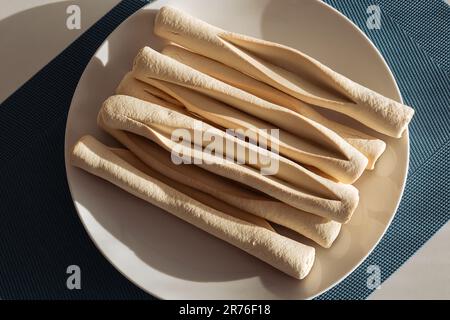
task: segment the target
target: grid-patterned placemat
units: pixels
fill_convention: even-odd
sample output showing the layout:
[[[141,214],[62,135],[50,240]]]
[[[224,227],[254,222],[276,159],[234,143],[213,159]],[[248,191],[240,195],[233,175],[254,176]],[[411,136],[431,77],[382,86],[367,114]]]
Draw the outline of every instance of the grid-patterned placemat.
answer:
[[[0,195],[0,299],[49,299],[96,299],[140,299],[151,298],[124,278],[101,255],[89,239],[77,216],[69,193],[64,166],[64,135],[67,114],[76,85],[89,60],[106,37],[125,19],[148,2],[141,0],[124,0],[100,20],[4,102],[0,106]],[[450,7],[442,0],[401,2],[393,0],[368,1],[364,0],[326,0],[351,19],[369,36],[385,57],[395,75],[406,103],[414,107],[417,113],[411,127],[411,164],[406,191],[399,210],[385,237],[364,263],[340,284],[319,297],[324,299],[335,298],[366,298],[372,291],[365,286],[367,277],[366,268],[373,263],[381,267],[383,281],[402,264],[449,219],[450,130],[448,125],[450,101],[449,56]],[[83,290],[66,290],[66,267],[73,264],[83,267]],[[367,30],[367,6],[375,4],[381,7],[381,29]]]
[[[422,246],[431,236],[450,219],[450,196],[449,191],[450,179],[450,78],[448,74],[450,45],[450,7],[443,1],[429,1],[361,0],[349,1],[327,0],[327,2],[347,16],[364,31],[382,53],[394,74],[406,104],[414,107],[416,114],[410,126],[411,149],[410,168],[404,195],[397,213],[386,234],[372,253],[354,272],[338,285],[317,298],[322,299],[365,299],[373,290],[367,283],[369,265],[376,265],[380,267],[382,277],[381,282],[385,280]],[[381,29],[368,29],[366,22],[368,17],[367,7],[374,4],[379,6],[381,13]]]

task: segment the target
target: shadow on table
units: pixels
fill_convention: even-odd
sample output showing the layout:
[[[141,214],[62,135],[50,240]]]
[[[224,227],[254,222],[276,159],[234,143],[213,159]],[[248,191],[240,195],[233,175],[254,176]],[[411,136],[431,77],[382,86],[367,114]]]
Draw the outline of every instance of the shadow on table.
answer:
[[[100,1],[84,0],[71,0],[35,7],[10,16],[0,21],[0,74],[2,78],[2,83],[0,87],[0,102],[3,101],[21,85],[30,78],[79,36],[89,28],[91,24],[95,22],[119,2],[119,0],[104,0]],[[69,5],[78,5],[81,10],[81,29],[69,30],[66,25],[66,21],[69,16],[66,12]]]

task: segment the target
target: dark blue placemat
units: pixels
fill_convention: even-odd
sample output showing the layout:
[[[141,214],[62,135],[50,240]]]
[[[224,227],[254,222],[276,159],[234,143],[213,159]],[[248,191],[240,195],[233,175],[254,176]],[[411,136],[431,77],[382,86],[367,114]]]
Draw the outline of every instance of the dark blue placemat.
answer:
[[[139,299],[150,297],[132,284],[110,265],[95,247],[87,235],[77,215],[69,192],[64,165],[64,139],[67,114],[75,88],[88,62],[107,36],[124,20],[148,2],[128,0],[122,2],[93,26],[4,102],[0,107],[0,195],[0,299],[93,299],[97,298],[114,299],[134,298]],[[66,268],[70,265],[77,265],[81,267],[82,290],[68,290],[66,286]]]
[[[115,299],[132,298],[136,299],[151,298],[120,275],[100,254],[87,236],[76,214],[68,189],[64,165],[64,136],[67,113],[77,83],[86,65],[104,39],[126,18],[149,1],[124,0],[4,102],[0,107],[0,195],[0,298],[69,299],[90,299],[94,298]],[[450,9],[443,1],[414,1],[402,2],[393,0],[379,1],[352,0],[340,1],[327,1],[353,20],[372,40],[381,51],[395,74],[405,101],[418,111],[411,127],[411,163],[408,183],[399,211],[388,232],[379,245],[364,263],[340,284],[318,298],[365,298],[372,291],[366,287],[367,275],[366,268],[373,263],[381,267],[383,281],[407,259],[449,219],[449,145],[450,131],[448,127],[450,99],[449,61],[448,57]],[[66,267],[73,264],[80,265],[82,274],[82,290],[68,290],[66,286]],[[366,29],[367,7],[378,2],[382,11],[382,29],[370,30]],[[421,15],[418,20],[413,14]]]
[[[320,299],[365,299],[373,290],[366,284],[370,274],[368,266],[377,265],[381,271],[381,281],[385,280],[422,246],[433,234],[450,219],[450,196],[448,191],[450,183],[450,80],[445,63],[448,62],[450,18],[450,7],[443,1],[408,1],[382,0],[378,1],[366,0],[348,1],[328,0],[326,1],[348,17],[363,30],[383,54],[395,76],[405,102],[416,110],[416,114],[410,126],[410,144],[411,148],[410,167],[405,192],[398,211],[386,234],[373,252],[353,273],[337,286],[318,297]],[[367,7],[374,4],[380,5],[381,13],[381,28],[369,30],[366,24],[368,16]]]

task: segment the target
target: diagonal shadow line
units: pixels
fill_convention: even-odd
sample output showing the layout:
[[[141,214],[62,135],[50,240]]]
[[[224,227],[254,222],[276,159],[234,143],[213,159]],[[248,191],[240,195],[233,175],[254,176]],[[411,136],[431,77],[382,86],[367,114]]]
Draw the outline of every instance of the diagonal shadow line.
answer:
[[[433,219],[429,220],[429,225],[425,224],[418,227],[413,225],[414,223],[409,220],[411,215],[419,221],[421,221],[417,216],[418,212],[406,212],[406,210],[417,209],[422,213],[423,207],[417,208],[422,203],[426,203],[425,206],[430,206],[429,198],[423,199],[425,201],[414,201],[406,202],[405,196],[411,197],[412,190],[415,190],[430,182],[420,178],[420,174],[426,173],[433,165],[436,169],[436,162],[439,162],[439,154],[446,156],[450,143],[450,139],[447,139],[431,154],[424,160],[421,161],[420,165],[409,173],[408,180],[405,190],[405,195],[399,207],[399,211],[391,225],[384,236],[374,250],[362,263],[362,264],[340,283],[320,295],[315,299],[362,299],[367,298],[374,290],[363,288],[368,275],[364,273],[368,262],[374,261],[374,257],[379,257],[380,252],[386,253],[392,245],[392,240],[386,240],[395,236],[396,232],[415,228],[418,234],[414,242],[405,246],[406,250],[401,248],[401,244],[394,247],[408,253],[399,254],[394,258],[395,262],[385,261],[383,263],[388,271],[383,277],[382,282],[385,281],[418,250],[450,219],[450,214],[444,211],[440,212],[438,216],[434,215]],[[444,179],[434,180],[443,186],[448,182]],[[404,36],[408,38],[412,43],[416,43],[402,30]],[[420,179],[423,183],[414,184],[413,181]],[[440,200],[446,201],[444,193],[440,195],[445,198]],[[417,49],[423,51],[422,47]],[[437,64],[433,59],[432,63]],[[442,178],[442,175],[435,178]],[[447,188],[441,188],[442,191]],[[361,286],[358,284],[362,281]],[[393,23],[398,27],[397,23]]]
[[[428,50],[422,46],[422,44],[415,40],[414,36],[413,36],[408,32],[404,30],[398,22],[396,17],[393,17],[390,13],[386,13],[384,14],[388,15],[393,24],[395,24],[400,32],[420,49],[438,68],[441,69],[447,78],[450,79],[450,75],[447,71],[445,67],[440,62],[436,60],[435,56],[430,54]],[[383,0],[375,0],[376,4],[379,5],[383,11],[383,7],[388,6],[383,2],[379,2]]]
[[[450,139],[449,139],[443,143],[440,147],[433,151],[433,152],[426,160],[421,163],[421,165],[416,168],[408,174],[408,180],[414,177],[416,174],[418,172],[425,166],[432,161],[433,161],[434,157],[438,154],[450,144]]]
[[[6,281],[1,293],[13,297],[62,297],[67,298],[98,297],[101,291],[109,281],[117,281],[121,284],[117,270],[108,269],[92,272],[99,277],[99,286],[94,290],[88,291],[81,296],[60,288],[57,281],[52,283],[52,276],[42,271],[54,267],[56,263],[48,263],[40,256],[19,256],[18,254],[37,248],[41,253],[48,249],[53,250],[57,249],[60,254],[55,259],[57,264],[73,258],[63,249],[74,245],[84,245],[84,233],[80,233],[81,225],[74,223],[71,215],[64,215],[70,210],[75,211],[67,186],[65,172],[61,164],[63,160],[64,141],[65,121],[76,86],[87,64],[108,35],[127,18],[150,2],[142,0],[123,0],[36,74],[0,105],[0,163],[9,167],[1,174],[2,198],[12,201],[0,201],[0,217],[8,222],[2,235],[26,232],[14,246],[7,245],[10,242],[3,242],[3,248],[8,247],[0,255],[4,254],[12,259],[6,264],[2,263],[2,267],[24,265],[18,268],[22,272],[28,272],[27,275],[16,273],[18,269],[6,270],[12,277]],[[38,239],[50,236],[41,231],[57,232],[59,241],[69,241],[73,244],[43,246]],[[128,288],[125,281],[116,296],[141,295],[131,283]],[[84,247],[80,249],[88,258],[99,264],[99,269],[106,268],[101,259],[96,261],[97,251]],[[58,226],[71,226],[69,233]],[[36,269],[24,264],[24,260],[35,265]],[[24,291],[24,286],[34,288],[29,292]],[[44,174],[33,170],[45,168]],[[30,150],[38,150],[39,154],[30,153]],[[72,206],[66,210],[63,206]],[[22,281],[28,276],[28,281]],[[53,290],[46,292],[45,288]],[[67,237],[61,236],[68,233]],[[60,197],[53,199],[55,195]],[[40,145],[44,147],[35,148]]]
[[[426,55],[445,73],[447,77],[450,77],[448,66],[437,59],[435,55],[431,54],[429,49],[423,45],[421,41],[411,33],[411,29],[406,29],[402,27],[401,22],[398,17],[394,15],[389,13],[391,10],[390,4],[391,0],[374,0],[379,4],[382,9],[386,10],[391,20],[402,32],[407,37],[416,44],[419,49]],[[440,1],[427,2],[426,4],[428,10],[433,10],[434,12],[438,12],[440,8],[444,8],[444,10],[449,10],[450,13],[450,4],[449,0],[438,0]],[[439,35],[446,35],[447,26],[443,25],[439,25],[436,31]],[[419,1],[416,5],[422,6],[422,2]]]
[[[62,118],[66,119],[73,95],[79,80],[87,64],[108,35],[112,32],[129,16],[154,0],[123,0],[117,5],[49,63],[0,105],[0,144],[2,148],[0,155],[0,162],[4,165],[10,163],[19,156],[26,152],[26,146],[34,143],[51,130]]]
[[[420,177],[411,179],[405,190],[404,200],[387,232],[373,251],[361,264],[357,269],[337,285],[320,295],[315,299],[365,299],[376,290],[365,285],[370,274],[366,272],[367,267],[374,264],[380,267],[382,271],[381,283],[383,283],[423,246],[429,239],[429,234],[434,234],[450,220],[450,212],[441,211],[439,215],[427,215],[428,211],[436,207],[448,207],[450,198],[443,193],[432,193],[426,198],[416,198],[415,194],[434,188],[436,179],[424,180]],[[450,167],[450,161],[442,161],[436,157],[434,163],[431,161],[416,172],[426,175],[430,168],[438,168],[433,173],[434,178],[441,176]],[[437,183],[442,190],[447,188],[450,181],[444,179]],[[440,148],[445,156],[450,151],[449,144],[446,144],[446,148]],[[417,183],[417,179],[425,182]]]

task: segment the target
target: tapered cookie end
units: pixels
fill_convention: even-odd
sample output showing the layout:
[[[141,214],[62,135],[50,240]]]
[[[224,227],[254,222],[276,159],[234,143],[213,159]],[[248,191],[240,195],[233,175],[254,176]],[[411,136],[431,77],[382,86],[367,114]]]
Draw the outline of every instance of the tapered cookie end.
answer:
[[[150,47],[146,46],[139,50],[136,56],[133,61],[132,72],[136,74],[136,70],[145,69],[151,63],[150,58],[151,56],[152,58],[152,53],[154,52]]]
[[[359,192],[357,188],[352,185],[346,185],[346,188],[342,188],[342,193],[340,196],[340,209],[341,214],[332,219],[340,223],[345,224],[349,222],[352,216],[356,210],[358,206],[359,202]]]
[[[407,106],[403,106],[403,121],[400,122],[400,128],[396,137],[397,138],[401,138],[407,130],[410,123],[415,113],[415,110],[412,108]]]
[[[178,10],[169,6],[164,6],[158,11],[154,24],[154,34],[162,37],[164,34],[164,30],[165,30],[164,26],[170,25],[171,21],[176,21],[176,14]]]
[[[310,272],[314,264],[315,258],[315,249],[312,247],[306,247],[305,245],[305,251],[302,256],[299,260],[300,260],[298,264],[298,273],[295,277],[301,280],[305,278]]]
[[[89,155],[90,151],[90,146],[94,145],[98,143],[96,139],[93,137],[89,135],[85,135],[78,140],[72,148],[72,150],[70,154],[70,162],[73,166],[81,168],[84,168],[84,164],[87,160],[85,159],[90,159]],[[91,165],[95,166],[95,164]]]
[[[339,236],[342,224],[338,222],[330,220],[328,220],[328,221],[318,227],[318,232],[322,237],[321,242],[319,243],[322,247],[327,248],[327,249],[331,247],[337,238]]]
[[[378,140],[373,140],[368,143],[367,145],[369,149],[367,152],[369,156],[368,155],[368,159],[367,170],[374,170],[377,162],[384,152],[385,152],[386,148],[386,144],[384,141],[377,139]]]

